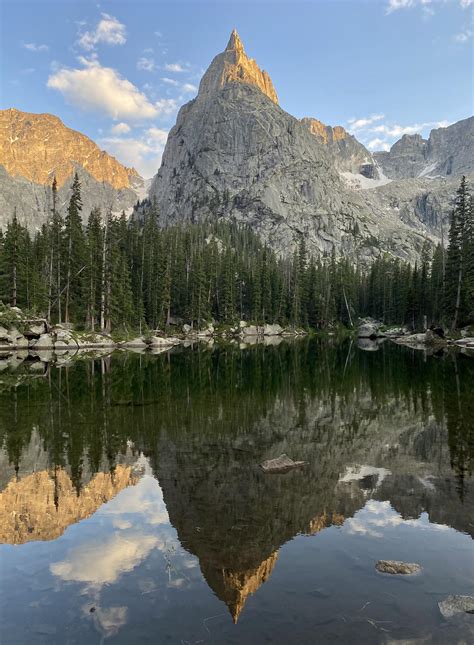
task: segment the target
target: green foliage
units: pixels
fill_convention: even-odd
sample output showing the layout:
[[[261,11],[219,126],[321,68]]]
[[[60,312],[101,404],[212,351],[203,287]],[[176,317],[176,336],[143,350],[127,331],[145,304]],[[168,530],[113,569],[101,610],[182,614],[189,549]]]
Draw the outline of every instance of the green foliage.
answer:
[[[471,199],[465,180],[461,182],[452,219],[448,251],[439,246],[433,251],[428,241],[423,245],[420,261],[413,266],[389,255],[381,255],[368,267],[361,267],[332,253],[318,258],[309,255],[303,234],[296,241],[293,257],[279,258],[250,228],[231,221],[216,220],[162,228],[156,202],[139,203],[134,218],[128,223],[124,213],[118,218],[93,208],[84,230],[81,221],[81,186],[76,175],[71,188],[71,196],[65,220],[56,211],[56,190],[53,182],[53,203],[49,220],[33,238],[14,216],[3,235],[0,231],[0,298],[7,303],[29,308],[55,322],[72,321],[79,327],[95,330],[123,332],[162,329],[183,321],[199,328],[211,320],[219,324],[231,325],[242,319],[258,324],[271,323],[316,329],[325,329],[342,325],[352,328],[360,316],[372,316],[387,325],[407,324],[415,330],[434,324],[464,325],[474,320],[474,228]]]

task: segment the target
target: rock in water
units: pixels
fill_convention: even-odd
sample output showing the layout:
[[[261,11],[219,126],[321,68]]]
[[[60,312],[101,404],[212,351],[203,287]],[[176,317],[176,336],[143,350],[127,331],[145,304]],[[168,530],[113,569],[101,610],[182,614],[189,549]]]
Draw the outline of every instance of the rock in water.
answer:
[[[450,595],[438,604],[440,611],[444,618],[448,619],[456,615],[465,613],[470,614],[474,614],[474,596],[460,595]]]
[[[421,565],[414,563],[407,563],[402,561],[384,560],[379,560],[375,565],[377,570],[382,573],[395,574],[407,575],[417,573],[422,569]]]
[[[285,454],[283,454],[277,458],[264,461],[260,466],[265,473],[284,473],[290,470],[304,466],[308,462],[300,461],[294,461]]]
[[[383,250],[408,258],[417,256],[424,240],[418,231],[387,212],[374,201],[369,208],[364,197],[346,186],[338,171],[332,146],[340,143],[342,139],[330,145],[323,143],[312,129],[280,108],[271,80],[245,52],[238,35],[234,32],[224,52],[215,57],[202,79],[197,97],[182,107],[168,138],[161,167],[150,188],[150,198],[155,197],[163,224],[200,221],[211,218],[229,218],[247,224],[283,256],[291,253],[303,235],[310,252],[318,254],[335,250],[337,254],[369,261]],[[354,158],[354,164],[366,159],[358,151]],[[349,150],[346,163],[351,163],[353,153]],[[342,135],[331,131],[332,141]]]

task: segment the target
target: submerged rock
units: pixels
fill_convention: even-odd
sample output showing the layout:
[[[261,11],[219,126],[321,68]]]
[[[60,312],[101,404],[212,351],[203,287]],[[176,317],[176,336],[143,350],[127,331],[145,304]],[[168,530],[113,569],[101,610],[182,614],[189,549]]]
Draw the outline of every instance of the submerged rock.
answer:
[[[283,473],[295,468],[299,468],[308,463],[304,461],[294,461],[285,454],[282,454],[277,458],[264,461],[260,466],[265,473]]]
[[[474,596],[462,595],[450,595],[438,604],[440,611],[444,618],[448,619],[459,614],[469,614],[473,615],[473,621],[474,619]]]
[[[407,563],[402,561],[384,560],[379,560],[375,566],[378,571],[382,573],[395,574],[407,575],[417,573],[422,569],[421,565],[414,563]]]

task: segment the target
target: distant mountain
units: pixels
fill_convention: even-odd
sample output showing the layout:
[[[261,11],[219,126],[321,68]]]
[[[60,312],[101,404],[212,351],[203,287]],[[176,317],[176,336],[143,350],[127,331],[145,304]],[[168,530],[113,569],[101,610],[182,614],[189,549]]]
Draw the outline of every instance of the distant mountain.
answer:
[[[412,135],[405,135],[391,147],[390,151],[374,153],[374,157],[389,179],[400,179],[426,177],[432,178],[473,173],[474,169],[474,117],[470,117],[445,128],[432,129],[427,141],[418,134]]]
[[[302,122],[318,140],[321,143],[326,146],[333,158],[335,166],[339,171],[362,175],[370,179],[379,179],[379,174],[375,161],[371,154],[354,136],[349,134],[342,126],[331,127],[314,118],[304,117]]]
[[[298,120],[279,107],[276,93],[268,75],[260,70],[255,61],[247,57],[238,34],[234,30],[224,52],[215,57],[202,79],[197,97],[181,108],[176,124],[169,134],[160,169],[153,182],[149,193],[157,199],[160,216],[165,224],[214,218],[232,218],[248,224],[282,254],[291,253],[300,238],[304,237],[310,251],[316,253],[337,253],[368,260],[384,250],[406,258],[416,258],[429,231],[420,223],[415,227],[404,224],[397,215],[371,199],[369,203],[360,187],[367,183],[372,188],[380,184],[378,171],[371,155],[363,146],[341,128],[330,128],[313,119]],[[354,191],[347,175],[357,183]]]
[[[98,206],[104,210],[120,211],[124,208],[130,212],[145,183],[135,169],[123,166],[116,159],[100,149],[91,139],[76,131],[66,127],[58,117],[48,114],[31,114],[13,108],[0,111],[0,226],[10,219],[16,207],[18,218],[32,228],[37,228],[44,222],[51,208],[51,184],[55,176],[58,186],[59,203],[64,208],[68,202],[69,190],[73,175],[77,171],[83,185],[84,216],[87,217],[92,206]]]

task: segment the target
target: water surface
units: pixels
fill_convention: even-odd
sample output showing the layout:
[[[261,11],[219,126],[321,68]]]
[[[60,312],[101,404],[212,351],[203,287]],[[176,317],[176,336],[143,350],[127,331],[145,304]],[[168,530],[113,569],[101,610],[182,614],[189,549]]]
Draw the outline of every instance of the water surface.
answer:
[[[351,343],[311,339],[271,346],[196,346],[157,355],[117,352],[103,359],[64,361],[62,366],[2,364],[0,391],[0,564],[1,570],[0,631],[2,643],[234,643],[468,643],[474,638],[472,614],[445,621],[436,604],[450,594],[473,594],[474,571],[474,509],[472,475],[474,459],[474,359],[461,354],[429,355],[387,343],[370,353]],[[264,475],[257,464],[282,453],[309,463],[303,469],[282,475]],[[422,574],[405,577],[379,574],[374,567],[379,558],[421,563]]]

